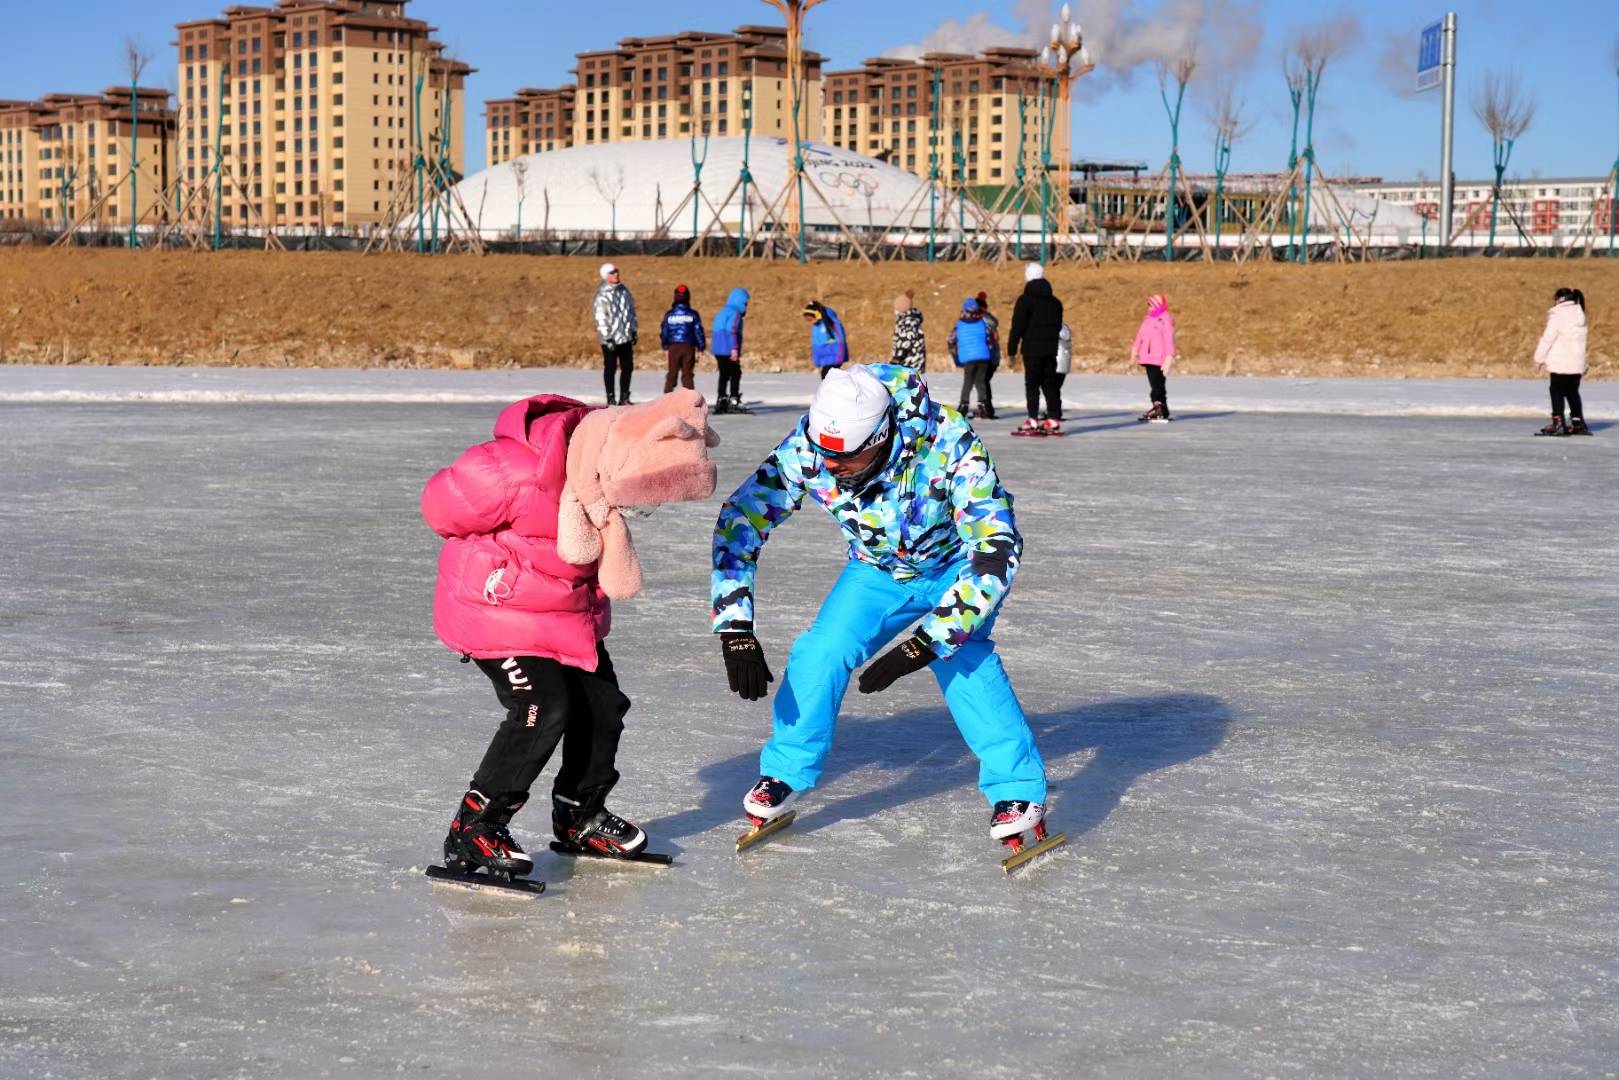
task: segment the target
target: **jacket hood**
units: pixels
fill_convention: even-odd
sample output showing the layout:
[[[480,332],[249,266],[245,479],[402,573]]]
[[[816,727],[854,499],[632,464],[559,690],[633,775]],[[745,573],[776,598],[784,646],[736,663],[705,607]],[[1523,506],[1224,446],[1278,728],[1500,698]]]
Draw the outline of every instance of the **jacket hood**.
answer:
[[[539,449],[543,442],[534,434],[535,422],[547,417],[590,408],[583,403],[561,395],[541,394],[516,402],[504,409],[497,418],[493,432],[496,438],[511,438]]]
[[[1042,277],[1027,281],[1023,295],[1043,297],[1051,297],[1053,294],[1050,282]]]
[[[1549,316],[1554,317],[1561,321],[1569,321],[1576,325],[1586,325],[1586,312],[1577,302],[1571,299],[1566,299],[1555,304],[1548,311]]]
[[[728,295],[726,306],[733,308],[745,313],[749,304],[750,294],[746,288],[733,288]]]

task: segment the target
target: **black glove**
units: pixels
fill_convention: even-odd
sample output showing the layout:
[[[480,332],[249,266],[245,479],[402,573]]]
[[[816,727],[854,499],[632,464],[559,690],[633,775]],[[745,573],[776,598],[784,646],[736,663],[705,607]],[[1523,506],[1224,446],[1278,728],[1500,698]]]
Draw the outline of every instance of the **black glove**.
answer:
[[[766,663],[760,643],[751,632],[725,632],[720,635],[730,689],[744,699],[751,701],[762,699],[768,694],[767,684],[773,681],[773,676]]]
[[[906,639],[873,662],[861,673],[858,684],[859,693],[866,694],[879,692],[888,688],[897,679],[922,669],[933,662],[937,656],[931,644],[919,633]]]

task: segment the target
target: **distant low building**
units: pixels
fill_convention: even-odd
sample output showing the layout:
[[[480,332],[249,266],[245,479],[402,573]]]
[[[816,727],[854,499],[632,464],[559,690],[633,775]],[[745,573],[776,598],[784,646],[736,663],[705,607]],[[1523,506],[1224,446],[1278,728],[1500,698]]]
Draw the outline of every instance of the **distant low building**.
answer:
[[[131,89],[127,86],[109,88],[99,94],[54,93],[33,101],[0,101],[0,222],[32,222],[54,227],[66,226],[95,211],[90,224],[105,227],[129,224],[132,192],[136,219],[148,218],[170,185],[175,159],[176,116],[167,90],[141,87],[135,93],[135,184],[126,179],[131,171]]]
[[[1594,231],[1597,236],[1605,237],[1610,229],[1619,227],[1615,214],[1615,202],[1606,177],[1510,179],[1503,182],[1501,204],[1496,216],[1496,243],[1501,246],[1564,246]],[[1453,199],[1453,243],[1464,246],[1482,246],[1489,241],[1493,180],[1456,180]],[[1438,180],[1421,179],[1413,181],[1379,181],[1354,184],[1355,188],[1387,202],[1414,208],[1425,219],[1437,222],[1441,192]],[[1430,242],[1437,242],[1439,230],[1436,223]]]

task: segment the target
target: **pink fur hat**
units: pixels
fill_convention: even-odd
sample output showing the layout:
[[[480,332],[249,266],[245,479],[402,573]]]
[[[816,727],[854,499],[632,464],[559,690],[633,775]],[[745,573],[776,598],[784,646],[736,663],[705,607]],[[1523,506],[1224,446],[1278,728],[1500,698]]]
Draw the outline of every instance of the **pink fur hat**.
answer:
[[[557,546],[559,557],[572,564],[585,565],[599,560],[598,577],[605,592],[613,599],[626,599],[639,593],[642,584],[639,564],[620,508],[705,499],[712,495],[717,481],[717,469],[706,451],[719,443],[719,437],[708,425],[708,407],[696,391],[681,389],[643,404],[594,410],[581,421],[569,441],[566,481],[559,504]]]

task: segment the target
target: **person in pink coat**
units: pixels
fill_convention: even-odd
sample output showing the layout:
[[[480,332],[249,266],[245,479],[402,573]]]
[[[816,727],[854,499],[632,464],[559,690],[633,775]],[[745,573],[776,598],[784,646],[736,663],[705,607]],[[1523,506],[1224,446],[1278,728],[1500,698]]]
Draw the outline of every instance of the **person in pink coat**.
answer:
[[[1536,349],[1534,363],[1536,367],[1546,369],[1550,375],[1551,423],[1535,432],[1541,436],[1591,435],[1583,416],[1583,406],[1579,389],[1581,379],[1586,370],[1587,325],[1583,292],[1577,289],[1559,288],[1554,295],[1554,304],[1548,312],[1545,329]],[[1569,416],[1565,422],[1565,405]]]
[[[717,472],[706,451],[717,443],[702,396],[680,389],[646,404],[598,409],[559,395],[539,395],[512,404],[499,415],[492,440],[471,447],[427,482],[420,504],[425,520],[445,540],[439,556],[433,619],[438,638],[490,678],[505,714],[450,824],[444,846],[446,868],[466,875],[480,869],[500,879],[526,875],[534,865],[507,827],[559,743],[564,749],[552,790],[553,828],[558,842],[576,851],[616,856],[634,855],[646,846],[644,831],[605,808],[606,797],[618,780],[615,760],[629,699],[621,692],[605,642],[610,628],[610,601],[639,593],[642,578],[625,517],[626,511],[668,502],[709,498]]]
[[[1172,419],[1167,403],[1166,378],[1177,356],[1174,320],[1168,309],[1166,298],[1159,293],[1147,298],[1147,312],[1141,323],[1131,348],[1131,359],[1143,367],[1149,380],[1151,407],[1137,419],[1142,422],[1165,423]]]

